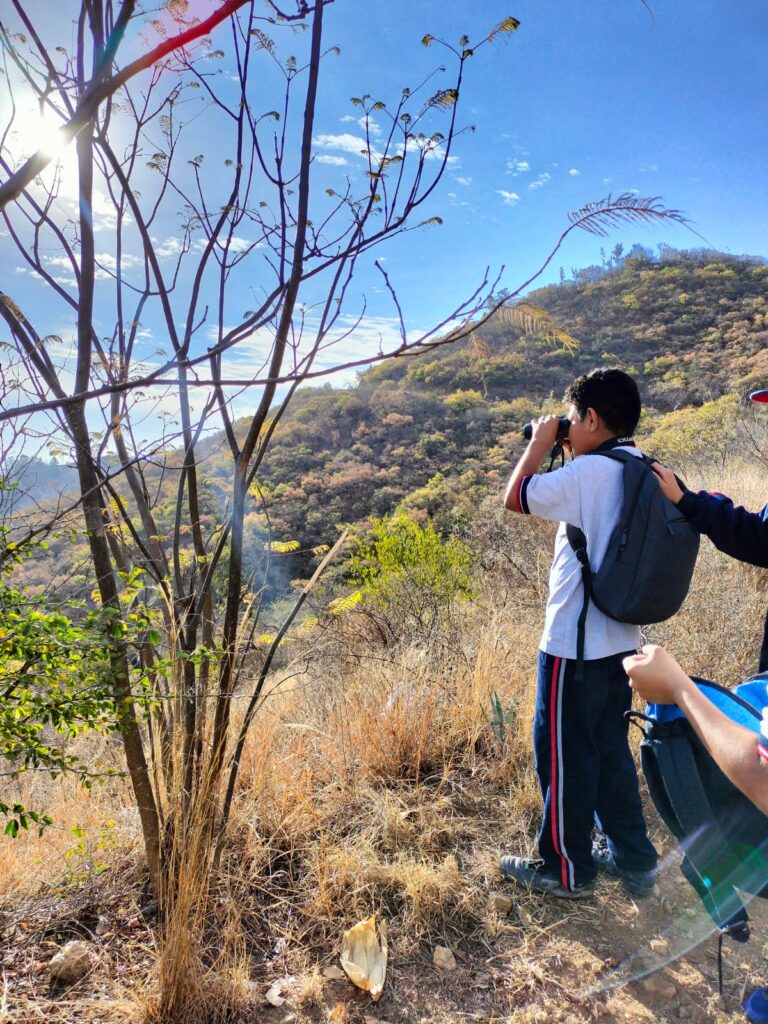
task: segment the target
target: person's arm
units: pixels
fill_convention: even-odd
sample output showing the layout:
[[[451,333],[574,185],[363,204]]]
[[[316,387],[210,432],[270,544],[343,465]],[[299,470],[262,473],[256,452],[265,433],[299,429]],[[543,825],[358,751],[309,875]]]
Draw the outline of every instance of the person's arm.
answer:
[[[750,512],[740,506],[735,506],[727,496],[702,491],[695,493],[681,488],[672,470],[654,462],[653,469],[658,478],[662,491],[669,500],[676,504],[697,531],[708,536],[719,550],[739,560],[761,567],[768,567],[768,506],[758,513]]]
[[[534,420],[531,439],[525,451],[517,463],[508,483],[504,499],[504,507],[509,510],[520,513],[526,512],[524,492],[527,481],[537,472],[543,460],[556,441],[559,421],[559,417],[554,414]]]
[[[627,657],[623,663],[632,687],[648,702],[676,704],[687,718],[707,750],[726,776],[764,813],[768,814],[768,753],[757,735],[732,721],[715,706],[696,686],[672,656],[662,648],[647,644],[642,653]]]

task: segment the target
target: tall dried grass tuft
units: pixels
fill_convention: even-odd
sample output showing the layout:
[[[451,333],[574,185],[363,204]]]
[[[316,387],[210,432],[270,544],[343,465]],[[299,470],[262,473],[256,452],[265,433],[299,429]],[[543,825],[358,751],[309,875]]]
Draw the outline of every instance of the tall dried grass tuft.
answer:
[[[418,637],[377,636],[355,611],[312,636],[288,643],[283,664],[274,673],[244,750],[231,837],[217,878],[208,876],[207,835],[194,814],[177,828],[168,863],[174,883],[162,930],[153,997],[144,1016],[153,1021],[234,1021],[254,1016],[252,974],[295,978],[293,1001],[309,1009],[321,1005],[325,985],[316,968],[337,954],[342,931],[375,911],[389,919],[392,962],[422,956],[441,940],[453,945],[478,941],[499,923],[488,917],[488,891],[498,880],[496,862],[500,849],[531,852],[541,808],[530,743],[536,659],[553,531],[550,525],[501,515],[491,504],[478,510],[473,539],[479,566],[474,600],[456,606],[438,631]],[[724,557],[704,539],[692,592],[681,614],[649,632],[650,639],[666,643],[688,670],[732,684],[754,670],[766,600],[767,574]],[[136,820],[117,783],[85,796],[59,782],[52,793],[56,821],[97,830],[106,817],[117,818],[120,841],[134,843]],[[65,864],[61,839],[71,845],[71,833],[53,830],[40,841],[34,836],[0,845],[0,876],[5,892],[20,883],[31,858],[38,858],[39,879],[56,874]],[[708,479],[690,475],[689,483],[723,490],[752,509],[763,504],[762,472],[736,466],[725,478],[720,471]],[[494,719],[494,700],[504,713]]]

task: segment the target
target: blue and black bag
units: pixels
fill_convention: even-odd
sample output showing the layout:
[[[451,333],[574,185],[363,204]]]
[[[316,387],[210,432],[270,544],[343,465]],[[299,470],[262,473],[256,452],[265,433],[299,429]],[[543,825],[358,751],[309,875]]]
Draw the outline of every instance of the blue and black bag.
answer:
[[[680,843],[684,853],[681,869],[720,931],[741,942],[749,940],[749,919],[741,893],[768,898],[768,818],[726,778],[677,706],[650,704],[647,715],[629,714],[643,720],[644,737],[640,749],[642,769],[654,804],[663,821]],[[709,681],[693,678],[703,693],[729,718],[759,735],[768,679],[766,672],[731,690]]]

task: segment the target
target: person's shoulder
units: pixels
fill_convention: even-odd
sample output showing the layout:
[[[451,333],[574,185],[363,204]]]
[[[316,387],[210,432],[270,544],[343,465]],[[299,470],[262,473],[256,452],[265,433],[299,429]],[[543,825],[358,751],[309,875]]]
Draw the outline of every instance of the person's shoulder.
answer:
[[[612,458],[609,452],[602,453],[595,452],[582,455],[573,460],[569,465],[574,467],[574,472],[580,476],[605,476],[614,475],[622,471],[622,463],[620,459]],[[621,448],[613,450],[630,452],[634,455],[643,456],[639,449]]]

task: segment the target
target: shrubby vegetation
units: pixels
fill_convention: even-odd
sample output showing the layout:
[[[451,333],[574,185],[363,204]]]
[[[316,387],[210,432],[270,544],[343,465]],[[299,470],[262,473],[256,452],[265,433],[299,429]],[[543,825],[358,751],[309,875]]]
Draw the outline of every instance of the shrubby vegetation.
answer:
[[[431,522],[422,525],[409,515],[402,512],[387,519],[373,520],[367,541],[359,540],[350,561],[350,572],[353,583],[358,584],[361,600],[388,623],[390,635],[429,635],[449,620],[455,602],[473,596],[473,558],[470,549],[456,536],[443,540]]]
[[[713,369],[700,375],[693,337],[673,351],[652,327],[683,304],[671,290],[644,328],[620,344],[618,323],[642,322],[642,313],[619,298],[603,320],[596,305],[622,279],[633,297],[649,272],[663,293],[682,279],[669,270],[699,279],[724,340],[729,329],[719,289],[740,280],[744,298],[760,265],[748,260],[719,259],[732,274],[711,271],[711,256],[663,254],[659,260],[637,254],[542,292],[580,312],[585,324],[615,323],[611,342],[567,323],[582,343],[576,352],[549,354],[541,339],[520,337],[496,322],[480,329],[484,343],[390,364],[362,375],[356,388],[302,390],[280,424],[257,484],[266,506],[245,516],[245,548],[254,566],[267,548],[278,571],[263,598],[288,606],[291,576],[305,576],[320,543],[334,540],[342,523],[356,523],[356,552],[311,595],[311,614],[284,638],[269,669],[267,713],[256,718],[241,752],[241,801],[234,812],[232,845],[221,866],[227,895],[215,903],[205,926],[236,938],[213,946],[222,959],[263,951],[263,934],[288,935],[283,968],[301,980],[307,963],[322,963],[343,929],[382,907],[393,926],[393,962],[402,963],[431,950],[447,931],[468,947],[482,928],[485,943],[500,923],[487,907],[488,870],[500,847],[518,848],[530,838],[538,798],[525,724],[530,720],[532,662],[543,613],[554,524],[504,515],[497,496],[520,445],[520,426],[541,411],[556,410],[565,382],[602,361],[636,368],[647,404],[639,435],[644,445],[674,465],[692,486],[714,486],[757,508],[762,479],[739,461],[765,448],[766,422],[743,407],[738,392],[760,382],[761,352],[739,364],[726,343],[712,349]],[[89,629],[101,613],[92,603],[83,535],[61,532],[14,570],[1,594],[0,669],[22,716],[0,721],[7,737],[21,720],[30,730],[5,747],[16,763],[57,771],[59,754],[75,769],[83,763],[81,740],[59,745],[56,727],[68,737],[82,727],[111,731],[116,723],[110,702],[98,703],[109,670]],[[725,558],[704,543],[691,594],[681,615],[654,629],[650,639],[667,643],[692,671],[733,682],[754,670],[764,606],[763,572]],[[50,813],[77,820],[75,848],[64,829],[21,838],[54,877],[63,857],[78,862],[70,877],[92,888],[104,865],[122,867],[137,824],[115,813],[124,780],[115,779],[108,806],[102,790],[67,806],[58,791]],[[206,532],[216,531],[231,495],[220,460],[221,438],[202,442],[201,519]],[[125,593],[135,599],[121,617],[136,633],[118,638],[132,650],[152,627],[148,588],[127,576]],[[44,817],[25,791],[32,773],[24,772],[17,797],[6,800],[11,834]],[[44,598],[53,567],[71,573],[66,586],[82,598],[52,609]],[[265,652],[277,638],[254,634],[243,677],[265,670]],[[33,884],[9,848],[5,848],[5,886]],[[173,493],[162,489],[157,517],[160,533],[173,529]],[[118,551],[124,531],[110,505],[103,511]],[[525,965],[514,959],[509,969],[520,992],[526,991]],[[249,699],[241,686],[232,695],[237,720]],[[243,600],[257,600],[262,580],[251,578]],[[35,702],[42,693],[53,699],[54,719]],[[44,656],[26,665],[25,644]],[[13,614],[22,615],[26,629],[13,633]],[[190,884],[185,893],[193,904],[200,892]],[[513,927],[527,928],[514,909]],[[696,289],[686,280],[686,303]]]
[[[300,389],[276,429],[258,479],[266,510],[247,516],[245,553],[251,567],[268,538],[298,541],[302,553],[335,538],[340,524],[362,524],[402,508],[412,515],[432,517],[441,531],[455,527],[484,494],[497,492],[522,445],[521,426],[534,415],[559,409],[563,388],[573,377],[598,365],[619,365],[638,376],[646,409],[640,435],[649,450],[672,462],[720,459],[750,444],[748,428],[733,432],[745,420],[737,396],[768,381],[768,266],[759,259],[702,251],[680,252],[663,247],[657,255],[636,245],[625,256],[618,246],[604,265],[574,271],[571,278],[531,293],[529,300],[553,315],[580,343],[575,350],[554,349],[545,336],[522,334],[502,319],[490,319],[471,339],[414,359],[392,360],[361,374],[355,387]],[[231,498],[223,438],[215,435],[200,443],[200,456],[207,469],[200,495],[202,531],[215,531]],[[48,579],[51,560],[67,573],[87,556],[85,544],[53,542],[44,564],[38,559],[24,567],[23,578],[35,586]],[[309,575],[312,561],[301,554],[282,557],[273,567],[271,596],[284,591],[287,579]],[[171,534],[176,492],[166,485],[155,513],[161,535]],[[181,453],[170,458],[170,468],[182,461]]]
[[[50,816],[8,795],[15,782],[26,772],[44,772],[53,779],[67,771],[89,788],[95,779],[115,773],[92,763],[68,743],[85,730],[108,734],[120,728],[113,699],[108,660],[104,650],[103,624],[99,610],[83,611],[76,601],[57,602],[46,596],[33,596],[14,585],[19,566],[24,564],[24,554],[12,546],[3,550],[5,569],[0,580],[0,753],[7,767],[5,786],[0,789],[0,814],[6,816],[5,834],[14,837],[34,824],[41,828],[52,823]],[[132,626],[139,621],[134,613]]]

